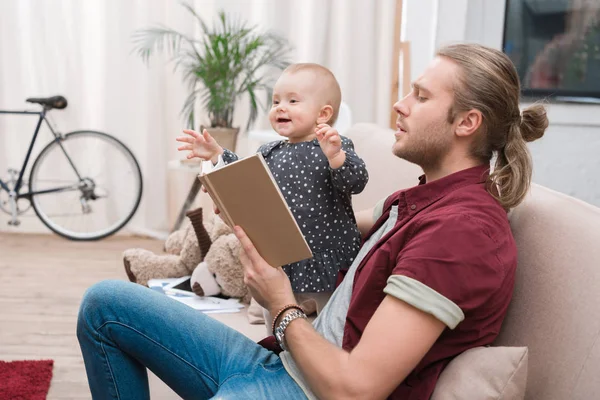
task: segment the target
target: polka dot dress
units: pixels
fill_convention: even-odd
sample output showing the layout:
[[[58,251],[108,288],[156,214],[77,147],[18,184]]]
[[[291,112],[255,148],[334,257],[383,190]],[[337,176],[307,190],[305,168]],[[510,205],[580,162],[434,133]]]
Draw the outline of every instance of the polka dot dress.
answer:
[[[361,193],[369,179],[364,162],[355,153],[351,140],[342,136],[342,147],[346,153],[346,161],[341,167],[335,170],[331,168],[316,139],[307,142],[293,143],[278,141],[261,146],[258,151],[262,153],[286,201],[313,253],[313,258],[282,266],[284,270],[290,278],[293,290],[297,292],[321,292],[334,290],[338,271],[349,267],[357,254],[361,243],[360,233],[357,228],[351,203],[351,195]],[[226,149],[222,159],[227,163],[237,160],[237,156]]]

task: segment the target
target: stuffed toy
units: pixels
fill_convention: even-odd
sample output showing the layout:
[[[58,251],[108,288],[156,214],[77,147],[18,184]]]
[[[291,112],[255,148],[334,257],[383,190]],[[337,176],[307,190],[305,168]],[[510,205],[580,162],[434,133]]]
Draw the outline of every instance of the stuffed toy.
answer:
[[[224,223],[220,217],[214,216],[204,224],[212,243],[202,262],[194,270],[191,275],[191,286],[195,293],[201,296],[209,296],[220,294],[230,297],[240,298],[243,303],[249,304],[251,296],[244,282],[244,276],[243,267],[239,258],[241,244],[229,226]]]
[[[239,259],[240,244],[230,228],[217,216],[213,216],[204,222],[201,208],[186,213],[192,224],[172,233],[165,242],[164,250],[167,254],[160,255],[144,249],[129,249],[124,252],[123,259],[125,270],[129,279],[134,282],[147,286],[148,280],[153,279],[176,278],[191,275],[191,287],[198,296],[210,296],[218,294],[239,298],[246,304],[250,302],[250,295],[243,279],[243,268]]]

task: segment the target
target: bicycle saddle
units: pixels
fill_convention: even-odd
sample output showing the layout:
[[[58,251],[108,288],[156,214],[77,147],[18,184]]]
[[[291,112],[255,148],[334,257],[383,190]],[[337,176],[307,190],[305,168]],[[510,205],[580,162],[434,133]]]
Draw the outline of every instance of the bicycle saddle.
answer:
[[[27,102],[32,103],[36,103],[42,105],[47,108],[52,109],[63,109],[67,107],[67,99],[62,96],[52,96],[54,97],[42,98],[30,98],[26,99]]]

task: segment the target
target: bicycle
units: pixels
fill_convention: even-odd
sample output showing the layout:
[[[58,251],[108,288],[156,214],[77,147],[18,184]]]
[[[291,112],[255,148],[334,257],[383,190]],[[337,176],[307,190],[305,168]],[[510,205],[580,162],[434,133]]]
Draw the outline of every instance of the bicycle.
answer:
[[[72,240],[98,240],[114,234],[126,225],[134,215],[140,203],[143,187],[141,170],[133,153],[119,140],[105,133],[91,130],[80,130],[62,134],[54,129],[47,118],[47,113],[54,109],[59,110],[67,107],[67,101],[62,95],[46,98],[27,98],[27,102],[43,106],[41,111],[22,111],[0,110],[0,114],[39,115],[36,127],[20,170],[10,169],[8,180],[0,180],[0,209],[11,216],[8,225],[17,226],[21,223],[18,217],[33,207],[35,213],[44,225],[57,234]],[[24,179],[25,171],[29,163],[34,145],[43,122],[47,124],[54,138],[40,152],[33,162],[28,180]]]

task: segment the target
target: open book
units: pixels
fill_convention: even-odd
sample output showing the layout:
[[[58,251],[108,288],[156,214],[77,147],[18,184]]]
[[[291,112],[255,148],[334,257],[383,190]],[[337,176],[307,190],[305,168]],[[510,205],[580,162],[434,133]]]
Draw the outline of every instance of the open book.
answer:
[[[312,257],[312,253],[276,182],[273,177],[262,155],[258,153],[199,176],[200,180],[219,209],[221,218],[231,227],[238,225],[242,227],[257,249],[260,255],[271,265],[277,267]]]

